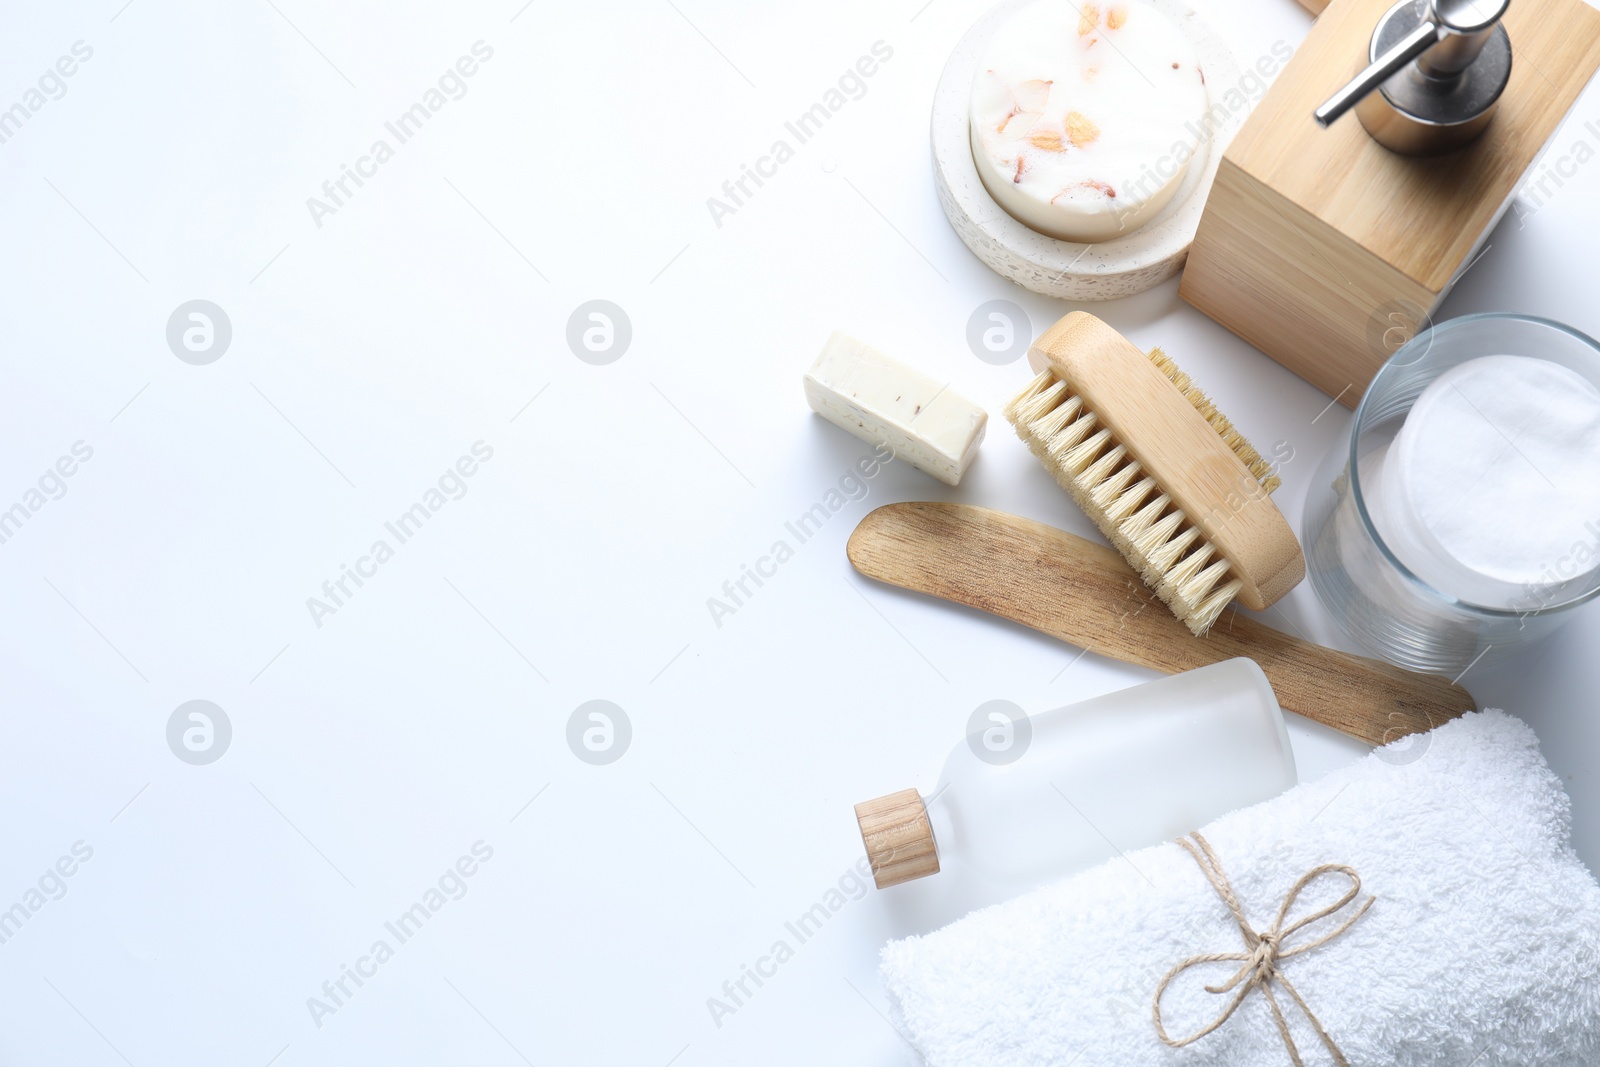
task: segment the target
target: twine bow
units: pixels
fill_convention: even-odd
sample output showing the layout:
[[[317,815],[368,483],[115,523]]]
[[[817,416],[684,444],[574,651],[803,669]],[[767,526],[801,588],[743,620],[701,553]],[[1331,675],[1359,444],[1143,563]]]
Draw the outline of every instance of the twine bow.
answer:
[[[1358,873],[1347,865],[1325,864],[1308,871],[1287,892],[1270,929],[1256,932],[1247,920],[1241,904],[1209,843],[1198,833],[1177,842],[1189,852],[1238,923],[1247,951],[1192,956],[1172,968],[1159,983],[1153,1003],[1153,1020],[1160,1040],[1174,1049],[1194,1043],[1223,1026],[1252,991],[1258,988],[1266,999],[1294,1066],[1303,1067],[1303,1062],[1272,988],[1275,982],[1295,1001],[1339,1067],[1349,1067],[1349,1062],[1302,997],[1278,967],[1281,961],[1319,947],[1346,932],[1374,904],[1371,896],[1350,917],[1327,934],[1309,942],[1286,948],[1286,941],[1298,931],[1345,908],[1360,894],[1361,882]],[[1191,967],[1213,962],[1240,962],[1240,969],[1224,983],[1205,986],[1206,991],[1215,994],[1235,993],[1217,1018],[1187,1038],[1175,1039],[1166,1032],[1161,1013],[1161,998],[1171,982]],[[1302,891],[1314,881],[1327,874],[1342,874],[1350,878],[1350,887],[1337,901],[1305,917],[1285,925],[1288,914]]]

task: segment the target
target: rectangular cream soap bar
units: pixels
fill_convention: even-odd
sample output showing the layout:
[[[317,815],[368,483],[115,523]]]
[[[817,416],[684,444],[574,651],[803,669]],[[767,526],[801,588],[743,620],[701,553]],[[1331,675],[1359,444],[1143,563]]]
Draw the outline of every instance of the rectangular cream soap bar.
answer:
[[[957,485],[976,454],[986,428],[987,413],[943,384],[836,330],[804,378],[807,402],[819,414],[857,437],[874,444],[885,443],[898,458],[948,484]]]

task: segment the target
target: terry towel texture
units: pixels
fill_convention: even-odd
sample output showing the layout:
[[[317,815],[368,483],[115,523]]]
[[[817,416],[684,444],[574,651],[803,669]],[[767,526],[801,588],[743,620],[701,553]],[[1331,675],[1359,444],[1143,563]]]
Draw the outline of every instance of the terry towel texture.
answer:
[[[1525,724],[1497,710],[1465,716],[1270,801],[1223,817],[1203,829],[1257,931],[1269,927],[1286,892],[1305,872],[1325,863],[1349,864],[1362,876],[1362,895],[1377,901],[1348,931],[1319,948],[1283,961],[1281,967],[1354,1067],[1494,1067],[1500,1065],[1591,1067],[1600,1063],[1600,887],[1569,846],[1569,800]],[[932,934],[888,944],[881,971],[897,1022],[931,1067],[1223,1067],[1277,1067],[1290,1061],[1262,994],[1254,991],[1221,1029],[1184,1048],[1161,1044],[1150,1019],[1153,994],[1164,973],[1191,955],[1243,951],[1240,929],[1189,853],[1169,843],[1135,852],[1002,905],[985,909]],[[1203,990],[1232,976],[1237,962],[1193,967],[1172,983],[1163,1000],[1163,1019],[1174,1038],[1190,1035],[1217,1017],[1232,997]],[[1307,1067],[1331,1060],[1302,1014],[1280,990],[1277,994]],[[1303,892],[1290,920],[1335,901],[1350,882],[1330,874]],[[1289,942],[1313,940],[1349,915],[1348,909],[1303,931]]]

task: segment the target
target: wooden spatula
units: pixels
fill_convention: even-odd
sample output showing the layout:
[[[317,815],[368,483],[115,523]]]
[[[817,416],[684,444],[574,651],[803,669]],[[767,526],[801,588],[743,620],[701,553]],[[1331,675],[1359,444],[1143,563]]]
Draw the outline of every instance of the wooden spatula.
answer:
[[[1468,692],[1442,677],[1411,672],[1393,665],[1329,649],[1285,634],[1236,613],[1225,614],[1206,637],[1196,637],[1170,613],[1116,551],[1031,520],[993,510],[948,503],[899,503],[878,508],[861,521],[848,542],[847,553],[856,570],[876,580],[984,610],[1110,658],[1175,673],[1243,655],[1260,664],[1284,708],[1376,745],[1432,728],[1477,706]]]

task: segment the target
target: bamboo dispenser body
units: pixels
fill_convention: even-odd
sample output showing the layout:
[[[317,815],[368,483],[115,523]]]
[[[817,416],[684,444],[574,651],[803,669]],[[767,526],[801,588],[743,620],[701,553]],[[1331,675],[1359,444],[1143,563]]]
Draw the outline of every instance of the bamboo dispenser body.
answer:
[[[1477,141],[1445,156],[1409,157],[1393,153],[1372,139],[1352,114],[1322,130],[1312,119],[1313,110],[1367,63],[1373,29],[1394,0],[1332,0],[1224,154],[1181,280],[1180,295],[1200,310],[1347,406],[1354,407],[1377,370],[1403,341],[1425,325],[1509,206],[1517,188],[1600,64],[1600,13],[1582,0],[1513,0],[1503,21],[1513,46],[1512,72],[1493,122]]]

